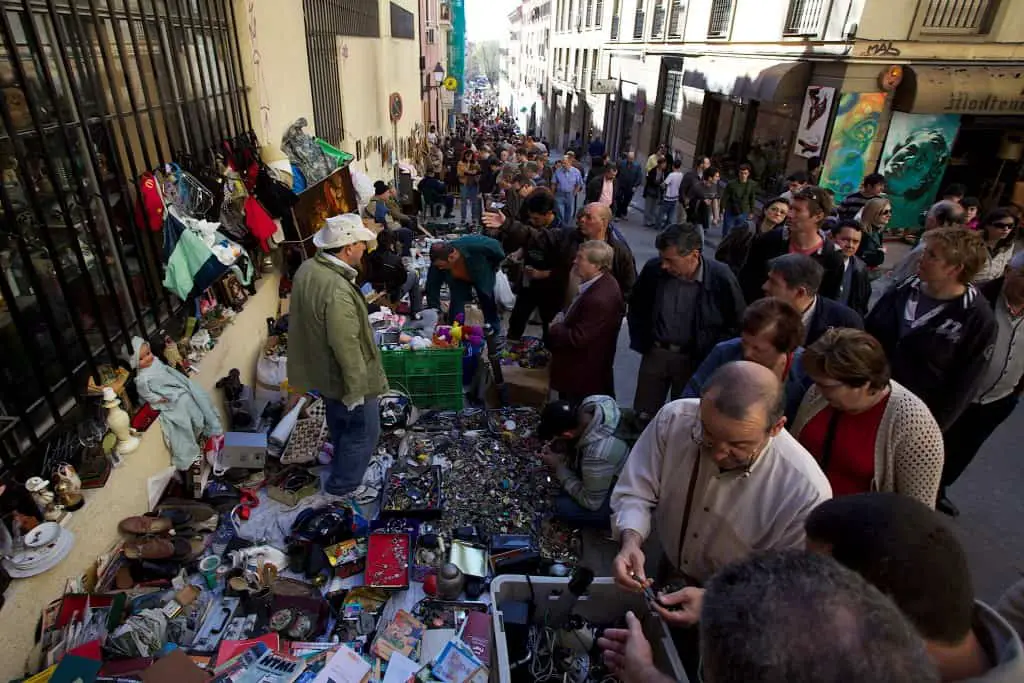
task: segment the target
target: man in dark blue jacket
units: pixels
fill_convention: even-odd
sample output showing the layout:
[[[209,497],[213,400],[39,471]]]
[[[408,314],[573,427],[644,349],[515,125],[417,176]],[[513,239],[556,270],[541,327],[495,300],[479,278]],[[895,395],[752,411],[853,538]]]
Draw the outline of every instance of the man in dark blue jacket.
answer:
[[[987,259],[986,247],[979,233],[961,228],[938,228],[927,233],[917,275],[886,292],[868,315],[866,329],[882,343],[891,366],[893,378],[916,394],[929,408],[943,432],[947,432],[973,400],[996,339],[997,325],[990,305],[970,282]],[[936,509],[955,515],[956,509],[941,490]]]
[[[824,273],[822,266],[810,256],[794,253],[775,257],[768,264],[768,278],[763,286],[764,293],[782,300],[793,306],[802,317],[805,329],[804,347],[809,346],[831,328],[847,328],[864,329],[862,317],[849,307],[819,295]]]
[[[702,257],[703,240],[699,226],[685,224],[670,226],[658,235],[655,244],[660,256],[646,263],[632,291],[627,318],[632,349],[643,355],[638,377],[634,408],[639,417],[649,419],[661,408],[670,389],[672,399],[680,398],[693,372],[719,342],[738,335],[745,303],[735,276],[726,265]]]

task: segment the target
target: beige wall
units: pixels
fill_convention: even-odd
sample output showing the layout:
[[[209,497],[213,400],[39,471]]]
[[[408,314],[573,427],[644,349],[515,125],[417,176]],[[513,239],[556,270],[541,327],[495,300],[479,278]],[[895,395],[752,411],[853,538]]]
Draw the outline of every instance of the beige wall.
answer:
[[[255,130],[261,144],[279,147],[283,132],[296,118],[305,117],[310,125],[307,131],[314,131],[311,85],[307,58],[302,0],[236,0],[235,11],[244,81],[249,88],[249,104]]]
[[[928,0],[867,0],[859,21],[858,38],[865,40],[891,40],[896,41],[917,40],[942,44],[939,48],[943,54],[951,57],[963,50],[970,50],[967,46],[974,44],[993,47],[999,43],[1024,43],[1024,3],[1019,0],[1001,0],[989,33],[978,35],[939,35],[918,33],[917,25]],[[972,51],[964,54],[978,54]]]
[[[117,524],[122,518],[143,514],[148,510],[146,480],[170,466],[169,454],[164,446],[158,422],[142,435],[142,442],[137,451],[125,457],[123,465],[112,472],[106,485],[100,489],[85,491],[86,506],[75,513],[65,527],[75,534],[75,545],[67,558],[53,570],[31,578],[15,580],[8,592],[0,624],[0,681],[21,677],[26,659],[33,645],[35,627],[43,608],[62,594],[66,579],[83,574],[93,566],[97,557],[108,550],[119,538]],[[215,348],[204,357],[192,381],[211,393],[216,405],[221,406],[220,392],[214,388],[215,383],[233,368],[239,368],[243,383],[252,384],[255,374],[255,365],[266,339],[266,318],[277,316],[279,276],[271,275],[259,282],[257,294],[248,301],[244,309],[226,329]]]

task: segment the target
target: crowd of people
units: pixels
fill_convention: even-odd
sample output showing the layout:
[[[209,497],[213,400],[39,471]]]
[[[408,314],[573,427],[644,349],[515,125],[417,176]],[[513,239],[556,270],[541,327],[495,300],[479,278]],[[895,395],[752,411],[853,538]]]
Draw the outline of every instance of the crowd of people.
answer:
[[[423,182],[458,198],[459,215],[471,234],[431,245],[424,304],[440,320],[476,298],[493,338],[519,339],[536,312],[549,351],[551,399],[539,431],[547,444],[537,456],[563,485],[554,514],[577,525],[609,528],[621,546],[612,569],[625,590],[660,589],[651,606],[671,625],[683,661],[706,681],[1024,681],[1024,651],[1016,631],[1024,628],[1024,585],[1015,586],[998,610],[974,600],[966,557],[946,518],[959,514],[946,493],[995,429],[1010,416],[1024,387],[1024,354],[1015,348],[1024,316],[1024,255],[1012,253],[1018,214],[997,208],[970,226],[971,204],[955,186],[926,213],[921,241],[895,268],[889,286],[872,305],[872,279],[886,252],[881,239],[892,211],[883,176],[869,174],[860,190],[835,207],[832,194],[794,173],[784,195],[764,201],[748,166],[722,188],[719,171],[703,156],[686,172],[659,149],[643,169],[631,154],[612,164],[598,139],[549,164],[546,143],[516,134],[507,114],[472,118],[461,136],[431,142],[433,165]],[[334,369],[323,392],[336,456],[330,492],[351,496],[379,429],[369,410],[384,387],[377,349],[365,341],[365,303],[353,294],[369,236],[359,225],[329,221],[317,257],[304,265],[295,281],[290,341]],[[627,628],[606,631],[600,641],[606,660],[623,681],[663,681],[635,616],[627,616]],[[658,255],[640,266],[614,223],[640,187]],[[640,363],[630,420],[615,399],[614,363],[623,319]],[[326,279],[336,276],[347,296],[331,300],[344,331],[333,331],[302,298],[325,296]],[[380,192],[373,216],[390,214],[388,249],[404,254],[406,225]],[[506,326],[494,291],[499,270],[511,274],[517,299]],[[705,255],[705,235],[720,224],[723,238],[714,259]],[[403,271],[391,278],[389,288],[421,297]],[[647,561],[652,536],[662,552],[657,564]],[[642,429],[635,441],[624,427],[631,420]],[[444,284],[451,296],[446,312],[441,302]]]

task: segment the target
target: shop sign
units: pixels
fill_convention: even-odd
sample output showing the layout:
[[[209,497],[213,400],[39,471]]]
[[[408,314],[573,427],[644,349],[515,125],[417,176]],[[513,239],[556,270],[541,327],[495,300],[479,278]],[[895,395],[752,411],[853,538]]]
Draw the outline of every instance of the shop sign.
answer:
[[[605,95],[617,93],[618,88],[618,83],[616,79],[602,78],[593,78],[591,84],[590,93],[594,95]]]
[[[807,87],[793,154],[805,158],[817,156],[821,157],[823,153],[822,146],[826,136],[833,103],[835,95],[835,89],[831,87],[812,85]]]
[[[444,89],[448,91],[453,92],[457,89],[458,85],[458,81],[454,76],[449,76],[444,79],[443,84]]]
[[[996,114],[1013,113],[1017,114],[1024,113],[1024,92],[1014,96],[1002,96],[994,94],[980,94],[975,92],[953,91],[948,95],[948,99],[942,110],[948,113],[976,113]]]

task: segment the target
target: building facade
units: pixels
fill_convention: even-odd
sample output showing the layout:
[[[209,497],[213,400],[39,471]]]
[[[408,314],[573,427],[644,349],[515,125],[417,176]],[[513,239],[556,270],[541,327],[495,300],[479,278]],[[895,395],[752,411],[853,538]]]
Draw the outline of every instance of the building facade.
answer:
[[[443,135],[448,128],[447,122],[454,104],[454,95],[443,87],[443,80],[448,74],[448,50],[452,29],[451,5],[447,0],[419,0],[420,14],[419,18],[421,55],[420,66],[422,86],[422,111],[423,121],[429,131],[431,125],[435,126],[438,133]]]
[[[824,163],[821,182],[841,197],[855,190],[864,174],[877,170],[891,176],[890,191],[916,202],[929,202],[944,183],[962,182],[988,206],[1023,199],[1016,188],[1021,162],[1024,100],[1019,78],[1024,74],[1024,55],[1018,46],[1024,37],[1024,3],[1007,0],[869,0],[863,3],[846,0],[700,0],[687,4],[679,0],[618,0],[611,16],[618,18],[604,47],[608,62],[598,62],[603,76],[615,81],[615,91],[606,97],[604,123],[611,149],[631,148],[644,155],[663,144],[688,165],[696,155],[709,155],[727,178],[741,162],[750,162],[759,181],[768,191],[780,190],[786,173]],[[918,163],[914,171],[906,161],[913,150]]]

